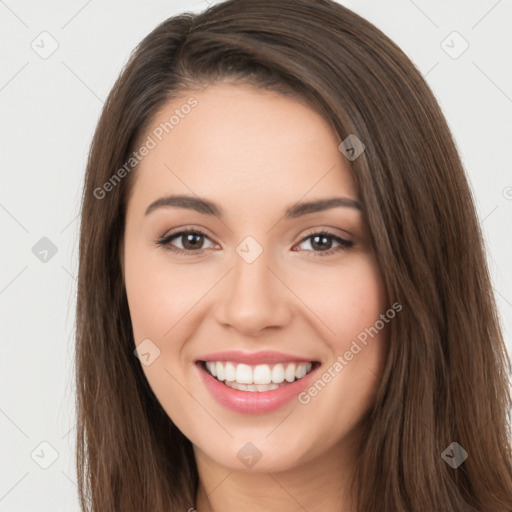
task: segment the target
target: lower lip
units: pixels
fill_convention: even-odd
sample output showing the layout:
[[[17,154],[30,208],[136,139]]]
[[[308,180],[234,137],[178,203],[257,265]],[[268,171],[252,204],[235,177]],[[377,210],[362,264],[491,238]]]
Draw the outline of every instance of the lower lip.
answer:
[[[201,377],[206,386],[215,399],[223,406],[235,412],[247,414],[261,414],[275,411],[282,407],[298,396],[310,383],[318,367],[310,371],[305,377],[273,390],[262,392],[256,392],[237,390],[229,387],[216,379],[207,372],[202,363],[196,363]]]

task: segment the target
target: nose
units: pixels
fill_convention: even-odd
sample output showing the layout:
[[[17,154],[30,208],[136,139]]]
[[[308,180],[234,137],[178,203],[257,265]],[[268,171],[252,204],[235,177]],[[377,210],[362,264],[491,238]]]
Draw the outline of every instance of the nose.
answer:
[[[256,336],[268,328],[283,328],[290,322],[292,314],[291,292],[285,285],[264,251],[254,262],[249,263],[237,254],[234,255],[234,267],[224,280],[218,296],[216,315],[217,321],[224,326],[228,326],[247,336]]]

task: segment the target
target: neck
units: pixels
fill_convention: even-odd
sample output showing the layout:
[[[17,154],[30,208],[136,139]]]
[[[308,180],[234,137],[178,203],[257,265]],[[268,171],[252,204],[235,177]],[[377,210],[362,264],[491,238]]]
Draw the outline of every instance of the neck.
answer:
[[[314,460],[308,460],[304,457],[304,461],[285,471],[272,472],[239,471],[219,465],[198,448],[194,447],[199,476],[199,484],[196,500],[196,512],[233,512],[241,510],[245,512],[266,511],[293,512],[304,510],[311,512],[356,512],[353,493],[349,486],[355,467],[355,460],[357,451],[355,442],[346,440]]]

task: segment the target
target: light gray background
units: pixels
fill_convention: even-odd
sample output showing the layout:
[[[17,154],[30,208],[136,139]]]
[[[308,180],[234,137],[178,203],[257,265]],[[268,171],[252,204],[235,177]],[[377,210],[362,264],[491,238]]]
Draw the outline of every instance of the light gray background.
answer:
[[[0,31],[2,62],[0,79],[1,137],[1,161],[0,217],[2,241],[0,276],[1,342],[0,373],[0,511],[78,511],[74,454],[73,334],[76,280],[79,200],[88,149],[103,102],[135,45],[161,21],[184,10],[199,11],[208,5],[205,0],[190,2],[173,0],[151,2],[82,0],[37,2],[10,0],[0,2]],[[491,272],[509,351],[512,344],[512,275],[511,271],[512,169],[509,150],[512,144],[512,0],[392,0],[349,0],[340,2],[374,23],[397,43],[416,64],[436,94],[455,137],[473,189],[486,239]],[[50,238],[58,252],[43,263],[31,250],[42,237]],[[53,37],[59,48],[45,60],[38,53],[50,50]],[[454,31],[470,44],[467,50],[455,59],[465,42]],[[39,36],[45,30],[52,36]]]

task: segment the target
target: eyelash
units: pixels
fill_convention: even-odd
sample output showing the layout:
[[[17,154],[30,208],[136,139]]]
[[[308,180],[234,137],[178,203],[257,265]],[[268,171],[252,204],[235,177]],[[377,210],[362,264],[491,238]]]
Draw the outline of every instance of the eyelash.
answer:
[[[205,249],[195,250],[188,250],[175,247],[170,244],[171,240],[190,234],[196,234],[208,238],[208,235],[199,229],[190,229],[177,232],[171,233],[158,239],[156,242],[158,246],[161,246],[168,250],[181,255],[190,256],[199,254]],[[354,242],[344,239],[325,230],[311,233],[300,241],[299,245],[311,238],[318,236],[322,236],[331,238],[340,244],[337,248],[332,248],[326,251],[320,251],[308,250],[305,252],[312,252],[316,254],[311,257],[320,257],[329,256],[338,252],[349,250],[354,246]]]

